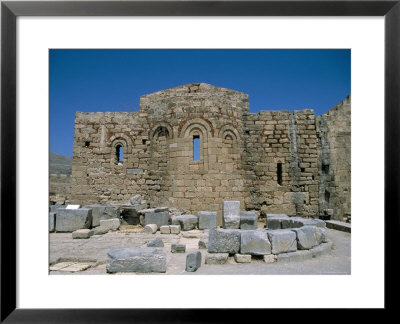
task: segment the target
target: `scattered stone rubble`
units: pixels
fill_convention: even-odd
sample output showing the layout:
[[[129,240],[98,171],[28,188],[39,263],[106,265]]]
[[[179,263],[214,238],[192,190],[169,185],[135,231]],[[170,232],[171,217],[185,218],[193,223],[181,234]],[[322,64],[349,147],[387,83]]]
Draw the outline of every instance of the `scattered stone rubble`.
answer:
[[[185,238],[199,238],[198,249],[206,250],[204,260],[205,264],[225,264],[231,256],[236,263],[248,263],[258,256],[263,258],[266,263],[281,261],[305,260],[317,256],[330,250],[333,244],[327,240],[325,222],[318,219],[308,219],[300,217],[290,217],[284,214],[267,214],[265,229],[257,227],[257,215],[250,211],[240,211],[240,201],[223,201],[223,228],[216,227],[217,213],[210,211],[200,211],[197,216],[190,214],[175,215],[169,213],[169,209],[164,207],[142,210],[138,211],[138,215],[143,215],[142,233],[154,234],[158,232],[164,235],[178,235]],[[116,206],[87,205],[82,208],[73,209],[65,208],[59,208],[54,212],[49,212],[49,232],[71,232],[74,239],[89,239],[95,235],[100,235],[113,231],[118,231],[123,223],[123,215]],[[167,263],[166,252],[162,238],[158,237],[153,240],[149,241],[145,247],[120,247],[112,248],[108,254],[107,272],[111,273],[120,272],[165,272]],[[202,256],[199,250],[193,253],[190,249],[186,259],[186,272],[195,272],[201,265]],[[171,243],[171,253],[186,253],[186,244]],[[136,195],[131,201],[135,203],[141,201]],[[92,222],[95,214],[96,223]]]

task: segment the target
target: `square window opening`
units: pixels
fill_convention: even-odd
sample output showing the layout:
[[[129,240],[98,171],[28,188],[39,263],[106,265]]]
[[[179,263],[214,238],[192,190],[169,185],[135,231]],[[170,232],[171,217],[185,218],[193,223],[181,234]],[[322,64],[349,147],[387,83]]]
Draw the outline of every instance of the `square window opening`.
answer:
[[[282,163],[277,163],[277,183],[280,185],[282,185]]]

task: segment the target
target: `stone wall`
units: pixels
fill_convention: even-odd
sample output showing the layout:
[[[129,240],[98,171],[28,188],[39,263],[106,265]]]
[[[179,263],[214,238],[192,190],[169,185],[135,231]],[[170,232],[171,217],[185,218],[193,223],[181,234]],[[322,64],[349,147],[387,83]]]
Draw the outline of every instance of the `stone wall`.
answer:
[[[75,113],[74,151],[72,166],[71,201],[80,204],[106,203],[117,204],[128,203],[131,196],[141,194],[151,207],[164,206],[182,208],[194,213],[203,210],[218,211],[218,224],[221,224],[221,203],[225,200],[239,200],[245,210],[263,210],[272,213],[285,213],[293,215],[319,216],[318,183],[319,179],[316,122],[313,110],[296,111],[292,114],[288,111],[262,111],[257,114],[249,113],[248,94],[200,83],[186,85],[142,96],[140,100],[140,111],[131,113]],[[200,139],[200,161],[195,161],[193,157],[193,138]]]
[[[319,141],[319,160],[318,164],[319,174],[319,207],[321,215],[328,209],[333,209],[332,219],[341,220],[348,219],[351,215],[351,98],[349,95],[347,98],[324,114],[317,117],[317,130]]]
[[[291,215],[301,215],[316,216],[318,212],[318,173],[317,164],[318,160],[317,149],[317,141],[315,127],[315,118],[313,110],[296,111],[292,114],[288,111],[262,111],[257,114],[248,114],[245,118],[246,147],[244,152],[246,157],[246,184],[252,196],[246,202],[246,209],[266,210],[270,213],[285,213]]]

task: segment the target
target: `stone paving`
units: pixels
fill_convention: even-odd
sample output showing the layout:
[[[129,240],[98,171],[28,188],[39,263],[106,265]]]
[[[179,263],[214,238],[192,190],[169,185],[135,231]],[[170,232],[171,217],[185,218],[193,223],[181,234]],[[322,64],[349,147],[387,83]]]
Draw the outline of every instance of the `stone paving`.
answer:
[[[214,265],[204,264],[207,250],[198,248],[199,237],[202,231],[195,230],[191,236],[189,231],[184,234],[161,234],[158,230],[157,234],[141,233],[138,226],[136,229],[111,232],[104,235],[95,235],[88,239],[72,239],[71,233],[50,233],[50,252],[49,261],[51,268],[62,262],[71,262],[71,272],[66,268],[50,271],[51,275],[62,274],[106,274],[107,252],[114,247],[146,247],[147,243],[157,238],[162,238],[167,254],[167,269],[165,274],[198,274],[202,275],[211,274],[327,274],[351,274],[351,234],[327,228],[327,238],[334,243],[330,253],[307,260],[299,261],[283,261],[272,263],[265,263],[262,258],[253,257],[251,263],[236,263],[233,257],[229,257],[228,262],[223,265]],[[189,253],[200,251],[202,255],[201,267],[195,272],[185,272],[186,257]],[[186,244],[186,253],[171,253],[171,244]],[[128,275],[135,275],[135,273],[128,273]]]

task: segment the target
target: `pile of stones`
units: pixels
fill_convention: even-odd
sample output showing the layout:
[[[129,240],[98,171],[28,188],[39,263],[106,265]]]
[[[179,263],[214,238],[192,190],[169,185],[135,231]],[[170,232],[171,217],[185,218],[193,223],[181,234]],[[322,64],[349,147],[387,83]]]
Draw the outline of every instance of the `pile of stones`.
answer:
[[[120,211],[119,207],[99,205],[89,205],[82,207],[79,205],[67,205],[55,209],[50,206],[51,210],[49,213],[49,232],[72,232],[72,237],[78,239],[86,239],[94,235],[99,235],[104,234],[111,230],[115,231],[119,229],[121,223],[120,218]]]
[[[156,208],[143,210],[139,212],[143,214],[140,221],[144,227],[144,231],[150,233],[155,233],[159,229],[161,234],[179,234],[181,230],[184,231],[189,231],[197,228],[202,230],[206,229],[215,228],[217,223],[217,212],[203,211],[198,212],[197,216],[190,214],[183,214],[170,217],[167,207]]]
[[[331,242],[328,242],[326,235],[326,226],[324,221],[317,219],[308,219],[300,217],[291,217],[281,214],[267,214],[267,221],[265,229],[257,229],[253,224],[253,220],[247,221],[248,216],[243,217],[240,211],[240,203],[233,201],[225,201],[223,207],[223,218],[224,228],[220,229],[215,228],[204,234],[199,243],[199,248],[206,248],[208,252],[205,261],[206,264],[223,264],[227,262],[229,256],[232,255],[237,263],[246,263],[251,262],[253,256],[263,256],[265,262],[271,263],[280,260],[302,260],[314,257],[331,248]],[[241,226],[246,223],[245,229]]]
[[[139,209],[138,203],[133,208],[137,211],[138,221],[143,227],[143,232],[154,234],[158,231],[162,234],[178,234],[182,231],[191,231],[197,228],[202,234],[200,238],[198,248],[207,250],[205,257],[205,264],[223,264],[227,262],[229,257],[233,257],[236,263],[248,263],[261,258],[268,263],[279,261],[303,260],[317,256],[332,248],[332,243],[326,238],[326,225],[323,220],[289,216],[284,214],[267,214],[267,218],[265,228],[258,228],[258,218],[256,213],[251,211],[240,211],[240,201],[223,201],[222,212],[222,228],[217,228],[217,212],[209,211],[199,211],[197,216],[190,214],[177,214],[171,216],[167,207]],[[78,239],[87,239],[94,235],[104,234],[111,230],[119,230],[122,220],[120,207],[99,205],[89,205],[81,207],[77,205],[60,206],[50,213],[50,231],[65,232],[72,232],[72,237]],[[166,272],[167,254],[162,239],[158,237],[148,243],[146,247],[117,247],[108,251],[107,273],[121,272]],[[194,272],[202,265],[202,253],[198,251],[186,254],[186,271]],[[171,253],[187,253],[185,244],[172,243],[171,248]]]

